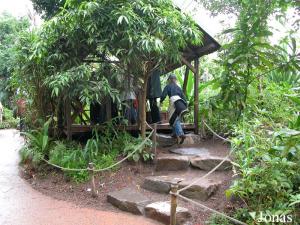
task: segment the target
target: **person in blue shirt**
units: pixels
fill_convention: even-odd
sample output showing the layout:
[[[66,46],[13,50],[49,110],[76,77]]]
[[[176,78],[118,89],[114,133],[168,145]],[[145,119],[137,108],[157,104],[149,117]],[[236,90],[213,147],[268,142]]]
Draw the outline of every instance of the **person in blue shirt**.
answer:
[[[177,80],[176,75],[172,74],[168,76],[168,84],[164,89],[161,96],[160,101],[162,103],[168,95],[170,101],[168,113],[169,113],[169,121],[170,125],[173,129],[173,134],[177,140],[178,145],[183,143],[185,139],[185,135],[181,125],[181,119],[183,115],[183,114],[187,112],[187,105],[186,98],[183,93],[182,89],[177,85]]]

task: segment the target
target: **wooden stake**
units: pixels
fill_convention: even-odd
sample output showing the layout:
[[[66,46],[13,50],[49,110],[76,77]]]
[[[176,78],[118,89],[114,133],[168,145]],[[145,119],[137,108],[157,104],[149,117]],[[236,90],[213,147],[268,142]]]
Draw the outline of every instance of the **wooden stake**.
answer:
[[[152,151],[154,154],[154,158],[156,162],[157,156],[157,123],[155,123],[154,126],[153,130],[154,129],[152,136]]]
[[[92,197],[96,198],[98,195],[96,188],[95,182],[94,169],[94,165],[93,163],[89,163],[89,168],[90,176],[92,191]]]
[[[201,134],[202,138],[205,138],[206,136],[205,123],[204,125],[205,119],[205,117],[206,116],[202,115],[201,122]]]
[[[176,194],[178,190],[178,184],[172,184],[171,187],[171,193],[170,191],[171,197],[171,203],[170,220],[170,225],[176,225],[176,216],[177,202],[177,198]]]

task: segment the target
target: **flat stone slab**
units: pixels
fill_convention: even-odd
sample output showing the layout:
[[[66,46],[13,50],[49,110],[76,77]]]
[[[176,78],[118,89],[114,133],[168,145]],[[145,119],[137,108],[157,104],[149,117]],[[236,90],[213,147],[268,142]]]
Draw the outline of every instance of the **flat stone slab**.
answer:
[[[158,146],[163,147],[167,147],[172,146],[177,144],[175,138],[171,137],[171,135],[159,134],[157,134],[157,140]],[[186,134],[186,138],[183,144],[181,145],[189,145],[200,144],[201,142],[201,137],[199,135],[191,134]]]
[[[205,178],[203,179],[202,179],[187,189],[181,192],[182,195],[189,198],[193,199],[197,199],[203,201],[205,201],[209,199],[218,189],[222,182],[220,181],[215,181],[211,179],[207,179]],[[183,182],[179,184],[179,189],[183,188],[191,184],[192,182],[193,181],[184,180]]]
[[[205,148],[188,147],[181,147],[183,148],[170,149],[169,151],[176,154],[188,156],[196,156],[209,155],[209,150]]]
[[[146,217],[147,217],[160,222],[164,224],[169,225],[170,223],[170,210],[171,206],[169,202],[155,202],[150,204],[145,207],[145,213]],[[185,224],[187,221],[191,219],[191,215],[187,208],[179,207],[177,206],[176,213],[176,224],[181,225]]]
[[[176,139],[173,138],[169,135],[161,134],[157,134],[157,140],[158,146],[162,147],[166,147],[171,146],[176,144]]]
[[[146,177],[141,187],[147,190],[159,193],[163,193],[167,194],[169,193],[171,188],[171,184],[176,184],[179,182],[183,181],[183,178],[181,177],[175,178],[177,177],[163,176],[148,176],[150,177]]]
[[[225,159],[223,158],[218,156],[204,155],[203,156],[199,156],[191,159],[191,162],[192,166],[196,167],[203,170],[209,171],[216,167],[219,164]],[[223,171],[232,169],[232,165],[230,160],[226,159],[223,163],[217,170],[218,171]]]
[[[179,183],[179,187],[180,189],[187,186],[198,178],[190,178],[182,176],[173,176],[175,175],[170,176],[166,175],[167,176],[154,176],[146,177],[142,186],[145,189],[155,192],[168,194],[171,188],[171,184]],[[200,180],[187,189],[181,192],[182,195],[193,199],[197,199],[205,201],[212,195],[217,191],[222,182],[223,181],[210,179],[209,178],[205,178]]]
[[[129,188],[125,188],[121,190],[109,193],[107,196],[107,201],[116,207],[124,211],[139,215],[143,215],[144,213],[144,207],[151,202],[147,197],[136,191]]]
[[[172,154],[162,154],[158,156],[156,162],[156,171],[172,171],[185,170],[189,168],[190,162],[189,157]]]

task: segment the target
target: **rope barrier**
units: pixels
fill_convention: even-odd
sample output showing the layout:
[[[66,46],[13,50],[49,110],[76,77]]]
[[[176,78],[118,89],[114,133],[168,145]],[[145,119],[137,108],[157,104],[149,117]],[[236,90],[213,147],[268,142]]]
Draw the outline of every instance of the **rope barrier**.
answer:
[[[152,130],[153,132],[154,128],[150,126],[148,122],[146,122],[146,126]]]
[[[205,121],[203,121],[204,125],[216,136],[221,139],[227,142],[232,142],[230,140],[223,137],[219,135],[214,131],[213,130]]]
[[[186,190],[197,183],[201,180],[207,177],[214,172],[227,160],[228,160],[231,155],[233,151],[232,149],[229,154],[215,167],[207,173],[194,181],[187,186],[184,187],[179,190],[178,189],[178,193],[182,192],[182,191]]]
[[[60,169],[64,171],[69,171],[78,172],[87,171],[90,169],[86,168],[82,169],[70,168],[61,167],[61,166],[54,164],[43,158],[42,160],[53,167],[58,168],[56,169]]]
[[[238,220],[227,215],[216,210],[210,208],[198,202],[185,197],[179,194],[173,193],[174,194],[180,198],[187,201],[192,203],[206,210],[210,211],[226,218],[237,224],[243,225],[247,225],[247,224]]]
[[[198,202],[183,196],[180,193],[185,190],[186,190],[198,182],[202,179],[207,177],[218,169],[225,161],[229,159],[229,158],[233,152],[233,148],[226,157],[215,167],[207,173],[194,181],[190,184],[187,186],[186,186],[174,193],[173,192],[169,194],[171,194],[174,195],[184,200],[192,203],[204,209],[212,212],[226,218],[231,221],[237,224],[243,225],[247,225],[247,224],[229,216],[225,214],[213,209],[206,206]],[[204,122],[204,123],[209,130],[215,135],[221,139],[227,142],[232,142],[228,139],[224,138],[219,135],[209,126]]]
[[[96,169],[84,168],[83,169],[69,168],[62,167],[58,165],[54,164],[43,158],[42,160],[48,164],[54,167],[62,170],[65,171],[79,172],[86,171],[101,172],[109,170],[114,167],[120,164],[129,158],[144,146],[147,141],[151,139],[150,138],[152,135],[154,131],[155,130],[152,130],[148,137],[147,137],[137,146],[136,147],[133,151],[124,158],[116,163],[105,168],[100,169]]]
[[[97,172],[102,172],[110,169],[120,164],[129,158],[144,146],[147,141],[151,139],[150,138],[152,135],[154,131],[152,131],[147,138],[144,139],[143,142],[136,147],[134,151],[133,151],[124,158],[116,163],[112,165],[102,169],[94,170],[92,171]]]
[[[207,173],[194,181],[187,186],[184,187],[179,190],[178,189],[178,193],[182,192],[182,191],[186,190],[197,183],[202,179],[206,178],[207,177],[218,169],[225,161],[229,159],[229,158],[233,152],[233,149],[231,149],[229,153],[220,163]],[[230,142],[230,140],[222,137],[212,130],[212,128],[210,128],[204,121],[204,123],[212,133],[221,139],[227,142]]]

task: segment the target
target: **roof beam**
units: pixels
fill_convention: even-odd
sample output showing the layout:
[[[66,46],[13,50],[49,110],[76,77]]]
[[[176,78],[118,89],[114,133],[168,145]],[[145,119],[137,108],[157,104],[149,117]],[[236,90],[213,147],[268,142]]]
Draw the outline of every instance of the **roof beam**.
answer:
[[[184,64],[195,74],[197,73],[197,71],[193,65],[186,59],[183,57],[181,57],[181,62]]]

